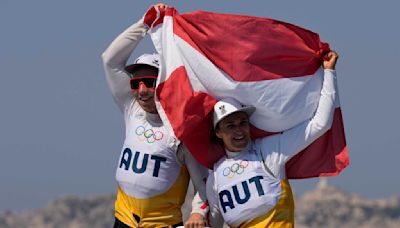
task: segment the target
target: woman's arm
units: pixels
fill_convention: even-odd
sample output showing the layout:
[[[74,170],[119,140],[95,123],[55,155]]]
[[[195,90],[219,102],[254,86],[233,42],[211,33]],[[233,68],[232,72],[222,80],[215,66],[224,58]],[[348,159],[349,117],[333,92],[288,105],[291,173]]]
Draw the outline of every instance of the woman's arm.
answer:
[[[147,32],[147,26],[143,22],[143,18],[136,23],[132,25],[117,37],[110,45],[105,51],[102,55],[102,58],[106,74],[106,79],[114,99],[118,105],[123,112],[126,106],[134,97],[130,90],[129,83],[129,75],[125,72],[124,68],[130,56],[137,45]]]
[[[297,153],[301,151],[330,129],[332,125],[336,102],[337,97],[336,84],[336,76],[335,65],[338,58],[337,54],[335,52],[331,52],[326,56],[331,59],[323,62],[324,72],[324,76],[319,103],[314,115],[311,119],[307,120],[292,128],[279,134],[264,138],[260,142],[261,149],[266,165],[273,170],[274,174],[278,174],[278,168]]]
[[[224,223],[224,222],[223,218],[219,209],[218,193],[215,187],[214,174],[212,171],[208,177],[206,186],[207,198],[209,206],[209,217],[210,227],[223,227]]]

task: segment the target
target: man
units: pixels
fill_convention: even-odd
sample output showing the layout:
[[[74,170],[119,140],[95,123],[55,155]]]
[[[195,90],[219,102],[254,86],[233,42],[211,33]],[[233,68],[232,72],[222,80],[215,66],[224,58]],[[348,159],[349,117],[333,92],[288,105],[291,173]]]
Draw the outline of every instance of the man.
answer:
[[[174,227],[182,225],[181,207],[184,201],[190,177],[199,193],[199,197],[193,202],[192,214],[184,227],[205,227],[204,217],[207,209],[205,202],[205,185],[204,180],[207,175],[207,170],[197,163],[184,146],[179,144],[166,128],[158,114],[155,102],[155,89],[159,68],[159,56],[155,54],[145,54],[136,59],[134,63],[125,67],[126,63],[136,46],[156,20],[155,11],[165,10],[167,5],[159,4],[150,8],[143,18],[131,26],[116,38],[102,55],[108,83],[114,99],[124,114],[126,132],[126,136],[121,154],[118,163],[116,177],[118,184],[118,192],[115,207],[115,227]]]

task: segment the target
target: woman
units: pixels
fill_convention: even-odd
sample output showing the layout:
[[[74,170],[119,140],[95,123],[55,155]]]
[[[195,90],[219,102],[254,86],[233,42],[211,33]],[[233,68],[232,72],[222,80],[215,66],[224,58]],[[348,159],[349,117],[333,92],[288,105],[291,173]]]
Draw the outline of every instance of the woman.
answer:
[[[214,128],[216,137],[222,141],[227,155],[220,159],[214,166],[213,172],[209,176],[207,182],[207,196],[210,206],[211,216],[216,217],[222,216],[226,223],[231,227],[294,227],[294,202],[290,186],[285,173],[285,163],[297,153],[301,151],[326,132],[332,125],[336,96],[335,82],[336,84],[335,65],[339,55],[332,51],[327,54],[328,60],[323,62],[324,74],[324,80],[317,110],[312,118],[282,133],[252,141],[250,137],[249,118],[255,110],[255,107],[245,107],[233,98],[222,99],[214,105]],[[222,224],[212,224],[213,227],[222,227]]]

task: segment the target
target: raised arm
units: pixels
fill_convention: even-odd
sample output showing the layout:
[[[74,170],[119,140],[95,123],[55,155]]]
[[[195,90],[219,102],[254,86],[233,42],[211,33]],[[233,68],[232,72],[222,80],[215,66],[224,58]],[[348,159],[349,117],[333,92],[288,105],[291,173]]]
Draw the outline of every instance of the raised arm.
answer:
[[[276,175],[280,167],[287,161],[297,153],[301,151],[326,132],[331,128],[337,98],[336,85],[336,76],[335,67],[338,56],[335,52],[331,51],[326,56],[330,59],[323,62],[324,72],[323,86],[322,86],[320,99],[317,108],[313,117],[286,131],[280,134],[261,139],[261,150],[267,166],[272,168],[272,170]]]
[[[107,81],[114,99],[122,111],[123,111],[126,106],[134,97],[129,88],[129,76],[124,69],[129,58],[140,41],[146,34],[148,29],[156,24],[161,22],[168,6],[164,4],[158,4],[150,7],[143,17],[143,18],[128,28],[115,39],[105,51],[102,55],[103,62],[106,74]]]
[[[143,18],[136,23],[132,25],[117,37],[110,45],[105,51],[102,55],[103,62],[106,74],[106,79],[114,99],[118,105],[123,112],[125,106],[134,98],[130,90],[129,85],[129,77],[127,73],[124,68],[129,58],[133,51],[140,41],[145,35],[147,31],[147,26],[143,22]]]

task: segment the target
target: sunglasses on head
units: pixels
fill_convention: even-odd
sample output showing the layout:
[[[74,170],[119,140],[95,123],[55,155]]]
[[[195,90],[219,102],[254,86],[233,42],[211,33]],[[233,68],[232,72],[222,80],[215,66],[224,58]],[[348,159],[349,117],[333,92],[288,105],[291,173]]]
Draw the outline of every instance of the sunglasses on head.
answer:
[[[149,89],[154,89],[156,85],[157,76],[136,76],[135,77],[130,79],[130,87],[132,91],[137,91],[142,83],[144,85]]]

